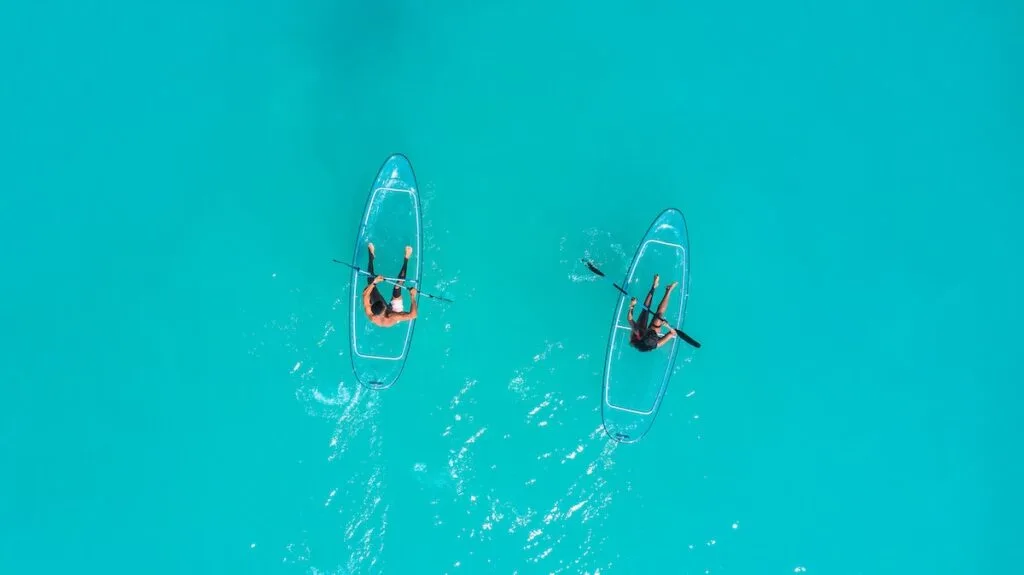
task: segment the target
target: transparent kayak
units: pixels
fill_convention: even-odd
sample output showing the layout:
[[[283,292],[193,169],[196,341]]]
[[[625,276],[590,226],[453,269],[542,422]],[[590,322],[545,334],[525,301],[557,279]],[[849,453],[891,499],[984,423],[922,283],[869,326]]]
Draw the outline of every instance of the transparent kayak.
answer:
[[[366,270],[368,261],[367,242],[373,242],[375,246],[374,272],[394,282],[402,266],[405,246],[413,246],[413,252],[407,271],[405,288],[419,287],[422,267],[421,262],[422,230],[419,198],[414,171],[408,159],[401,153],[389,157],[381,167],[372,186],[357,235],[352,263],[362,269],[353,269],[351,276],[351,322],[350,338],[352,370],[361,384],[374,389],[388,388],[398,380],[404,368],[411,343],[416,320],[400,323],[388,328],[382,328],[369,321],[365,314],[362,303],[362,292],[370,278]],[[390,301],[392,284],[382,283],[377,286],[386,301]],[[405,312],[410,310],[408,291],[403,290]]]
[[[655,274],[661,275],[650,309],[656,310],[667,286],[674,281],[680,282],[672,294],[664,317],[671,326],[682,329],[689,289],[689,250],[686,223],[681,211],[670,208],[661,213],[646,232],[630,264],[622,286],[629,295],[621,294],[616,303],[609,340],[603,379],[602,422],[607,433],[618,441],[628,443],[639,441],[653,425],[672,374],[679,346],[687,344],[675,336],[661,347],[644,353],[630,345],[631,330],[627,317],[630,296],[638,299],[633,318],[637,321],[643,309],[643,303]]]

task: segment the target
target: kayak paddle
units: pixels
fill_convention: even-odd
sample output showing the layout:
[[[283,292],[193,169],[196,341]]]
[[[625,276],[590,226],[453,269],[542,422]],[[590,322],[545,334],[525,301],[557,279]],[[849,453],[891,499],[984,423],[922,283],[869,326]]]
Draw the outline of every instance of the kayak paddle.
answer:
[[[657,318],[662,320],[666,326],[673,330],[679,337],[692,346],[696,348],[700,348],[701,344],[681,330],[674,327],[668,324],[664,317],[658,314],[648,306],[641,304],[641,306]],[[603,272],[594,265],[591,261],[581,258],[581,260],[591,272],[600,277],[604,278],[607,276]],[[624,295],[628,297],[634,297],[618,284],[613,282],[613,286]]]
[[[357,266],[335,259],[331,259],[335,263],[345,265],[357,272],[366,276],[370,276],[369,272]],[[417,291],[418,295],[433,299],[447,303],[455,303],[451,300],[443,297]],[[384,278],[383,283],[386,283],[408,289],[405,285],[400,285],[397,278]],[[413,280],[404,280],[408,283],[417,283]]]

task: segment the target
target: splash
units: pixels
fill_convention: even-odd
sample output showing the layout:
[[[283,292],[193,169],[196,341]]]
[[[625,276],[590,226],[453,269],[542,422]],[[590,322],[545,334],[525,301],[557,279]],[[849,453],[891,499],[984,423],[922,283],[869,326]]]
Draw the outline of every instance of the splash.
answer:
[[[560,263],[569,269],[567,278],[574,283],[586,283],[598,281],[598,277],[588,270],[586,266],[579,260],[582,258],[596,262],[604,271],[625,269],[632,257],[627,253],[621,242],[617,241],[611,233],[595,228],[588,228],[579,233],[563,236],[560,240],[559,245]]]

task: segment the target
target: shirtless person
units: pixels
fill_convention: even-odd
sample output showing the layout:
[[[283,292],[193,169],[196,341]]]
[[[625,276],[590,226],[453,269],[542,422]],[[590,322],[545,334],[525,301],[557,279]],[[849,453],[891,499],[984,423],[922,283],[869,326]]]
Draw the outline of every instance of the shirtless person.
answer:
[[[369,256],[367,286],[363,289],[362,300],[364,311],[370,321],[380,327],[391,327],[403,321],[410,321],[416,319],[418,314],[417,289],[414,287],[409,290],[411,304],[411,308],[409,312],[404,311],[402,292],[408,265],[413,250],[411,246],[406,246],[404,262],[393,290],[390,304],[387,303],[377,288],[377,284],[383,281],[385,277],[378,275],[374,277],[374,262],[375,252],[373,243],[368,243]]]
[[[663,297],[650,324],[647,323],[649,313],[647,308],[650,308],[654,294],[659,282],[659,276],[655,274],[652,285],[645,299],[645,308],[641,313],[638,321],[634,322],[633,311],[637,302],[636,298],[632,298],[628,310],[628,320],[631,328],[630,345],[642,352],[650,351],[660,347],[669,341],[675,334],[674,330],[670,328],[663,336],[658,330],[665,324],[661,318],[667,309],[671,293],[679,282],[674,282],[667,286]]]

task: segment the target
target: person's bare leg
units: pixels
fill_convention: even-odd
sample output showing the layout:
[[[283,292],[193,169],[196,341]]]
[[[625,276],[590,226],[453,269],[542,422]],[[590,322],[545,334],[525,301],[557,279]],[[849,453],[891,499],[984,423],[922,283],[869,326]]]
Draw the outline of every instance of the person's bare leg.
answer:
[[[645,299],[644,304],[645,308],[649,308],[652,304],[655,291],[658,286],[659,282],[659,275],[655,273],[652,283],[651,287]]]
[[[368,284],[372,283],[375,276],[374,269],[375,248],[372,242],[368,242],[367,246],[368,250],[368,270],[369,275],[367,278],[367,282]]]
[[[663,297],[660,302],[656,311],[656,317],[655,321],[658,328],[664,321],[664,314],[667,309],[669,302],[671,293],[675,288],[679,282],[673,282],[668,286],[666,288]]]
[[[403,265],[398,275],[398,280],[393,290],[392,300],[401,296],[401,290],[406,276],[408,263],[413,251],[412,246],[406,246],[405,251],[405,256]]]

